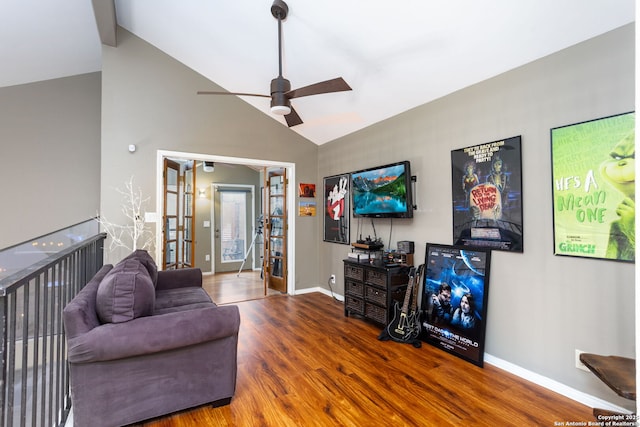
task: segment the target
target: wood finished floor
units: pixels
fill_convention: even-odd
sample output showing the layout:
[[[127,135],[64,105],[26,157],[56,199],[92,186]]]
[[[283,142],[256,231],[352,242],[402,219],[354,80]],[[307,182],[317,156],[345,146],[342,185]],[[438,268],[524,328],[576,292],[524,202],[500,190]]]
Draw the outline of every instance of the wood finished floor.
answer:
[[[379,328],[360,319],[344,317],[343,304],[319,292],[295,296],[281,295],[238,303],[241,315],[238,352],[238,370],[236,394],[230,405],[219,408],[203,406],[140,424],[145,427],[220,426],[435,426],[459,425],[480,426],[554,426],[556,422],[577,421],[593,421],[590,408],[487,364],[480,368],[426,344],[419,348],[389,341],[383,342],[377,340]]]
[[[236,272],[212,274],[203,274],[203,287],[217,304],[226,304],[263,298],[267,296],[281,294],[278,292],[268,288],[265,296],[263,281],[260,275],[260,271],[253,271],[245,270],[240,273]]]

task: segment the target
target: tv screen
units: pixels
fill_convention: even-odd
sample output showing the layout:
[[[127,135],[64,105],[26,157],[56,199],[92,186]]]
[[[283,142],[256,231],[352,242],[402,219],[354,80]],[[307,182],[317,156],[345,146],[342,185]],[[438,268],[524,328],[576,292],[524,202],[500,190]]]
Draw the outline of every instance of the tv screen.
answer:
[[[353,213],[354,217],[393,218],[413,218],[413,209],[411,189],[411,174],[409,160],[392,164],[365,169],[351,173],[351,186]]]

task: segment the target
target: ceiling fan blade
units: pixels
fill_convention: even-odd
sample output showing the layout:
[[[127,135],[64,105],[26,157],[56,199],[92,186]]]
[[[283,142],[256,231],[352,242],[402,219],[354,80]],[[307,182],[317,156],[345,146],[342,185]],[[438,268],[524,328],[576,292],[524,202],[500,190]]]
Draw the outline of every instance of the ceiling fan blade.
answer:
[[[291,112],[288,114],[284,116],[288,126],[289,127],[295,126],[303,123],[302,119],[300,117],[292,106],[291,107]]]
[[[224,95],[245,96],[251,96],[260,97],[271,98],[271,95],[258,94],[250,93],[241,93],[229,92],[207,91],[198,91],[197,94],[200,95]]]
[[[302,97],[306,96],[352,90],[352,88],[345,82],[342,77],[337,78],[317,83],[289,91],[284,95],[289,99]]]

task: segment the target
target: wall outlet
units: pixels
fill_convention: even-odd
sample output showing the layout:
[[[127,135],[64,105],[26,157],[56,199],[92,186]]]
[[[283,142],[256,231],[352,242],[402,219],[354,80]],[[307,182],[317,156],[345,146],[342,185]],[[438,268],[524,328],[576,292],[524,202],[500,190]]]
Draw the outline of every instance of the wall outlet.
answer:
[[[581,362],[579,357],[581,353],[584,353],[584,351],[576,349],[575,350],[575,365],[577,369],[579,369],[583,370],[587,372],[590,372],[590,370]]]
[[[335,274],[332,274],[330,277],[330,282],[331,284],[335,284],[336,282],[336,278]]]
[[[210,261],[210,256],[211,255],[207,254],[205,256],[205,261]]]

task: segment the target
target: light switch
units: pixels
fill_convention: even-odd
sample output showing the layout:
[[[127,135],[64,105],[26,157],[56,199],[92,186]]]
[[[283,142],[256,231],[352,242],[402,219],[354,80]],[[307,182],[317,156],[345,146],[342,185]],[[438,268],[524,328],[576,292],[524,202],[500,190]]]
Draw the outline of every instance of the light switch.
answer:
[[[156,212],[145,212],[144,217],[146,223],[155,223],[157,220],[157,216]]]
[[[203,226],[206,228],[209,228],[210,226],[210,221],[207,220],[203,222]]]

